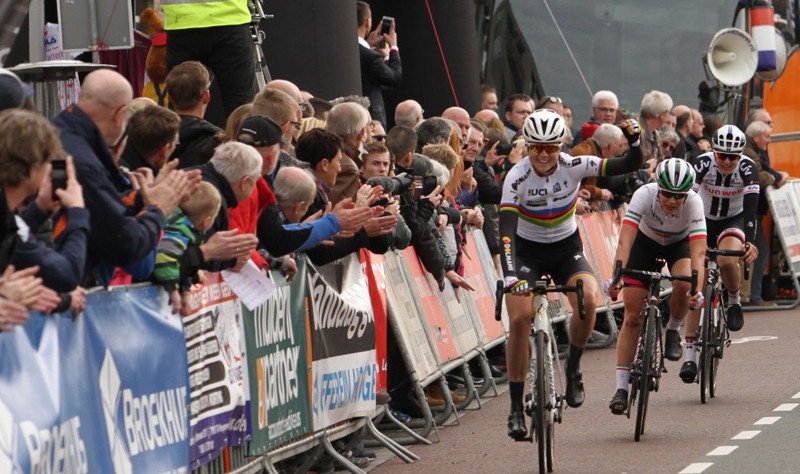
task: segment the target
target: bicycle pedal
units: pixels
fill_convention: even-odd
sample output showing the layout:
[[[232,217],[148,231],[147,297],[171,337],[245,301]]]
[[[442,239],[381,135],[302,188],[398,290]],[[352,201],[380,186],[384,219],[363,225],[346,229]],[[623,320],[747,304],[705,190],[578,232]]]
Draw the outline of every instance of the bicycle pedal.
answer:
[[[532,443],[533,443],[533,436],[526,436],[524,437],[513,437],[512,439],[516,442],[522,442],[526,441]]]

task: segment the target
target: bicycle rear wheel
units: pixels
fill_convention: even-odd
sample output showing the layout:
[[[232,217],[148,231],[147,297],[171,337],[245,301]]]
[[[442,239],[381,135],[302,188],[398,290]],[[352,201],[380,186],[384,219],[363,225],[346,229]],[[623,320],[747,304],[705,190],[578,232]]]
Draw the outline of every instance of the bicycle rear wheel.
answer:
[[[712,325],[715,318],[715,307],[716,291],[713,285],[708,285],[704,291],[705,305],[701,322],[701,329],[699,345],[700,349],[699,371],[700,373],[700,395],[701,403],[705,404],[710,395],[711,377],[711,367],[714,356],[714,346]]]
[[[554,389],[551,376],[553,372],[553,361],[549,343],[545,331],[538,331],[535,336],[536,354],[536,376],[535,391],[536,409],[535,432],[538,450],[539,466],[539,473],[552,472],[553,468],[554,428]]]
[[[652,367],[655,358],[656,346],[656,323],[656,309],[652,307],[647,310],[646,319],[643,321],[642,332],[643,343],[641,349],[642,356],[641,359],[642,363],[638,389],[639,395],[635,432],[635,441],[639,441],[641,436],[645,430],[645,424],[647,412],[651,382],[653,378]]]

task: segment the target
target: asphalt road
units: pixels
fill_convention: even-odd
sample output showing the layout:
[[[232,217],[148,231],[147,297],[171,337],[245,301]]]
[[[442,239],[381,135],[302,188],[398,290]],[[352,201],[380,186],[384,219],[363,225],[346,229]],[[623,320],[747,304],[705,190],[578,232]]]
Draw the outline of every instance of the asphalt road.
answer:
[[[717,473],[800,472],[800,407],[800,373],[797,349],[800,343],[800,310],[746,312],[744,329],[733,335],[734,343],[726,352],[720,366],[717,396],[705,405],[700,404],[699,385],[682,383],[678,377],[680,362],[669,362],[659,392],[651,394],[646,432],[638,444],[633,439],[635,417],[613,416],[606,405],[614,390],[614,348],[586,351],[582,364],[587,395],[583,408],[565,410],[563,423],[556,427],[555,471],[559,473]],[[410,449],[422,458],[411,466],[380,452],[370,471],[381,474],[501,472],[506,473],[537,472],[536,444],[510,441],[506,436],[506,419],[509,402],[507,392],[498,397],[484,399],[483,408],[461,414],[459,424],[439,428],[439,442],[429,446],[415,446]]]

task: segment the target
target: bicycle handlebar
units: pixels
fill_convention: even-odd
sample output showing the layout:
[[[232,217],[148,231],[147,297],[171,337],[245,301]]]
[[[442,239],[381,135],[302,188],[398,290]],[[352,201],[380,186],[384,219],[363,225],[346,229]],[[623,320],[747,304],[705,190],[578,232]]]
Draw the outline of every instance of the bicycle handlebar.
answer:
[[[583,279],[578,279],[575,286],[564,285],[548,285],[549,280],[541,279],[532,282],[528,290],[531,293],[535,295],[542,295],[554,292],[562,293],[575,292],[578,300],[578,314],[580,319],[584,321],[586,314],[583,300],[584,298]],[[511,292],[506,289],[503,280],[498,280],[496,284],[496,296],[495,319],[501,321],[503,295]]]
[[[706,249],[706,256],[711,260],[716,261],[717,256],[744,257],[751,244],[749,243],[745,243],[744,250],[730,250],[711,248]],[[750,270],[749,265],[745,262],[743,273],[744,280],[749,280],[749,274]]]
[[[616,260],[615,267],[614,276],[612,280],[612,286],[616,285],[623,276],[642,276],[650,278],[655,278],[659,280],[680,281],[685,281],[691,284],[690,294],[693,295],[697,292],[697,286],[698,274],[697,270],[692,270],[691,276],[679,275],[673,275],[668,273],[648,271],[626,268],[622,268],[622,261]]]

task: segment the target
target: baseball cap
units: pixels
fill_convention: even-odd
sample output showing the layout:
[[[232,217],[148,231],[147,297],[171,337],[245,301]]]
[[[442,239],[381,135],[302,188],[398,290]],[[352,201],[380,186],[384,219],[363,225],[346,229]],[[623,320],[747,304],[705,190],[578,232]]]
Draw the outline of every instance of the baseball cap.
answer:
[[[22,82],[14,73],[3,68],[0,68],[0,111],[13,108],[23,107],[26,96],[26,92]]]
[[[265,116],[251,116],[244,120],[237,135],[237,141],[256,147],[266,147],[274,145],[278,143],[285,144],[286,142],[282,134],[280,126],[271,119]]]

